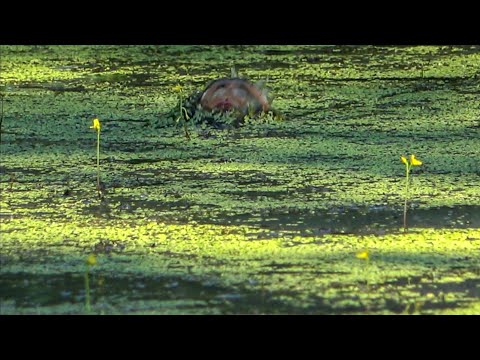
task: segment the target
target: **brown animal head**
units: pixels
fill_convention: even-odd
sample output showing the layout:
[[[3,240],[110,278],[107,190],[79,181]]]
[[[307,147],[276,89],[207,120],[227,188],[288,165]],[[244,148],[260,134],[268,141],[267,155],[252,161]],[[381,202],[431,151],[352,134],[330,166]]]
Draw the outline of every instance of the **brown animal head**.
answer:
[[[200,104],[203,109],[209,111],[219,111],[223,112],[232,111],[237,111],[243,116],[250,112],[256,113],[262,111],[268,111],[270,108],[270,103],[267,97],[267,91],[252,83],[247,80],[238,78],[222,78],[211,83],[203,93],[200,100]]]

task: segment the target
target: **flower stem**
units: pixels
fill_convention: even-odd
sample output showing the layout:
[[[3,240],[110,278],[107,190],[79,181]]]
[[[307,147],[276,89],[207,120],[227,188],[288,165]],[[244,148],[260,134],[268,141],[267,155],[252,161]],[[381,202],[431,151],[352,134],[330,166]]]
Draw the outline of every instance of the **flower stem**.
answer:
[[[404,231],[407,231],[407,203],[409,195],[409,174],[410,168],[409,164],[406,164],[406,176],[405,193],[404,210],[403,215],[404,227]]]
[[[97,188],[98,196],[101,197],[100,182],[100,169],[99,165],[100,149],[100,131],[98,128],[97,133]]]
[[[89,277],[89,267],[87,267],[87,271],[85,273],[85,309],[88,314],[91,310],[90,301],[90,296]]]

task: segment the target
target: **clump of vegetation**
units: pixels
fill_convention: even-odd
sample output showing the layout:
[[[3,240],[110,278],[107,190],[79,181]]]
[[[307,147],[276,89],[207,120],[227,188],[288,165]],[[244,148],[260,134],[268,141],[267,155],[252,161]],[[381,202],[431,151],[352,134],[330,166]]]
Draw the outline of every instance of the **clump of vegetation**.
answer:
[[[409,197],[410,172],[412,167],[415,166],[419,166],[423,164],[420,160],[416,159],[414,154],[411,154],[409,160],[404,156],[401,156],[401,161],[405,164],[406,170],[405,194],[404,205],[403,217],[403,221],[404,231],[407,231],[407,204]]]

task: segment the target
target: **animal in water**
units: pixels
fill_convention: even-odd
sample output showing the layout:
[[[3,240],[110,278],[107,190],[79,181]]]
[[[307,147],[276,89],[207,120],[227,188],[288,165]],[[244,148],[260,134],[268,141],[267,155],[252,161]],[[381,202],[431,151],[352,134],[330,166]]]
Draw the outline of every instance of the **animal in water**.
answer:
[[[254,83],[244,78],[239,77],[236,72],[232,69],[232,76],[218,79],[211,81],[202,91],[196,91],[188,96],[179,98],[179,101],[173,109],[166,113],[157,121],[152,124],[156,127],[169,126],[172,120],[177,124],[182,124],[185,129],[187,123],[198,125],[202,125],[206,124],[221,129],[240,126],[244,123],[247,116],[251,118],[257,116],[261,117],[263,114],[277,118],[283,118],[283,115],[272,108],[272,97],[269,90],[265,85],[266,81],[261,81]]]
[[[254,84],[245,79],[239,78],[221,78],[210,83],[202,93],[199,103],[201,109],[205,111],[216,112],[231,112],[235,114],[237,118],[242,118],[246,115],[269,111],[271,106],[271,100],[268,95],[268,90],[264,87],[263,83],[258,83]]]

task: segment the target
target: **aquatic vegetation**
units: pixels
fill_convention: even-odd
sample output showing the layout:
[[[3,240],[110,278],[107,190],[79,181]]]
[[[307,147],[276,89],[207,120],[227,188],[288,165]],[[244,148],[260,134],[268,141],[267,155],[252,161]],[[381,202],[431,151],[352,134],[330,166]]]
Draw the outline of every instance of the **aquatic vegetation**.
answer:
[[[427,229],[404,233],[362,236],[362,245],[370,252],[375,251],[375,261],[367,262],[352,256],[352,248],[358,247],[359,237],[354,234],[332,234],[301,236],[282,231],[272,238],[265,229],[246,226],[211,225],[198,223],[172,224],[153,221],[143,221],[98,219],[93,223],[88,219],[80,219],[68,224],[47,220],[26,222],[21,218],[3,222],[2,228],[8,236],[2,236],[2,275],[30,272],[38,275],[51,276],[64,273],[66,265],[72,274],[84,270],[85,250],[90,251],[104,239],[109,239],[112,248],[97,266],[98,273],[109,274],[107,284],[123,279],[121,287],[133,288],[134,292],[113,291],[107,299],[96,290],[95,311],[100,311],[104,302],[112,307],[108,312],[123,312],[120,307],[115,308],[112,303],[121,293],[126,305],[129,298],[138,300],[143,293],[141,284],[162,277],[174,282],[194,281],[203,285],[197,290],[209,292],[212,287],[222,288],[221,294],[240,294],[246,298],[227,302],[220,312],[237,312],[243,302],[244,312],[253,313],[256,309],[248,300],[247,294],[266,294],[266,307],[261,311],[275,314],[275,300],[280,305],[279,312],[304,313],[401,313],[409,302],[422,299],[427,304],[421,311],[425,314],[454,307],[465,312],[478,301],[477,292],[479,255],[477,250],[480,233],[478,229],[451,230]],[[137,311],[156,308],[161,314],[171,311],[153,303],[130,305]],[[447,292],[454,283],[459,290],[443,299],[439,291]],[[18,261],[25,257],[37,260],[27,265]],[[175,284],[156,290],[160,296],[162,291],[175,288]],[[150,285],[145,291],[146,298],[152,289]],[[325,307],[317,307],[320,298]],[[427,293],[434,293],[436,297],[428,298]],[[105,245],[102,249],[97,246],[98,251],[106,251]],[[78,286],[72,283],[67,290]],[[206,305],[198,304],[199,311]],[[368,283],[369,289],[361,288]],[[371,310],[364,309],[367,303]],[[133,286],[139,280],[140,286]]]
[[[181,119],[184,131],[185,136],[189,141],[191,138],[187,128],[187,122],[190,118],[190,116],[187,111],[185,107],[183,102],[184,100],[183,88],[182,86],[177,84],[173,89],[178,95],[178,102],[179,110],[178,117],[174,121],[178,124]]]
[[[465,46],[390,47],[386,46],[244,46],[3,46],[4,115],[0,172],[0,301],[2,314],[85,313],[85,254],[94,253],[103,259],[90,269],[89,284],[94,314],[193,314],[285,313],[308,314],[479,314],[480,183],[478,169],[480,47]],[[182,112],[174,86],[181,83],[184,109],[199,101],[188,96],[212,80],[223,76],[234,61],[249,79],[269,78],[277,109],[286,115],[282,122],[269,113],[254,118],[247,115],[243,126],[210,126],[202,117],[187,119],[190,141],[186,141],[178,117]],[[102,181],[109,186],[109,195],[99,203],[89,184],[96,170],[92,163],[91,134],[78,119],[91,118],[98,108],[102,108]],[[409,188],[408,231],[402,231],[402,213],[405,197],[403,174],[399,173],[397,155],[411,148],[425,162],[424,171]],[[228,125],[228,119],[218,118],[215,123]]]
[[[409,198],[410,178],[410,172],[412,167],[414,166],[418,166],[422,165],[422,162],[416,158],[414,154],[411,154],[409,160],[404,156],[401,156],[401,160],[405,165],[406,170],[405,193],[404,206],[403,217],[403,221],[404,231],[408,230],[407,229],[407,202]]]

